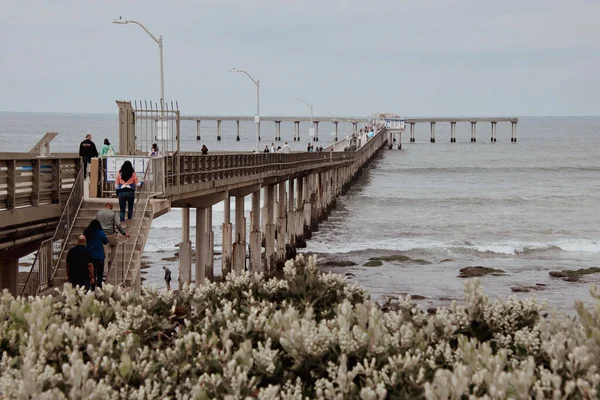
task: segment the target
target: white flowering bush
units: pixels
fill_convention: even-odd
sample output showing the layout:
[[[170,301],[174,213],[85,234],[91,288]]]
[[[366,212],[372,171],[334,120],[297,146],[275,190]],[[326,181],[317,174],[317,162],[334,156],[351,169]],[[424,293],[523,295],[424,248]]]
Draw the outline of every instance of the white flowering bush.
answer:
[[[319,273],[315,260],[301,257],[287,262],[282,279],[268,279],[260,275],[229,276],[227,282],[185,287],[178,293],[147,290],[139,297],[109,286],[90,294],[67,286],[53,297],[15,299],[5,291],[0,301],[0,398],[77,399],[210,399],[214,398],[237,399],[422,399],[596,399],[600,384],[600,296],[594,287],[592,294],[598,301],[593,311],[577,304],[578,318],[542,315],[542,307],[532,300],[511,299],[491,304],[475,279],[465,285],[466,301],[464,307],[453,304],[429,316],[407,298],[400,298],[397,309],[384,313],[360,287],[349,286],[341,276]]]

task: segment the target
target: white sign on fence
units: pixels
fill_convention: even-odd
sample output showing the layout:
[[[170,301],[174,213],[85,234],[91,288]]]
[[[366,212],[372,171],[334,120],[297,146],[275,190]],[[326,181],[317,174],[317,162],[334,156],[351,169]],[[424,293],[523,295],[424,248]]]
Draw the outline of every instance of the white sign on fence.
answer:
[[[119,156],[112,157],[105,157],[106,181],[111,183],[115,181],[118,172],[121,168],[122,164],[126,161],[130,161],[132,164],[139,181],[143,183],[147,164],[150,157]]]
[[[164,120],[159,120],[155,123],[157,123],[157,130],[156,139],[159,140],[170,140],[170,133],[168,121]]]

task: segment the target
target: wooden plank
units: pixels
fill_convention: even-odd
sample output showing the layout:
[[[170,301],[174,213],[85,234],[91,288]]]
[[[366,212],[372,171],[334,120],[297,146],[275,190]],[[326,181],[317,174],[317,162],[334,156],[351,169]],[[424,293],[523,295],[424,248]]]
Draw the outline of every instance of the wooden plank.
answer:
[[[61,203],[61,195],[60,191],[61,183],[61,169],[60,171],[61,159],[54,159],[52,168],[53,174],[53,181],[52,185],[53,189],[53,203]]]
[[[36,207],[39,205],[40,191],[40,162],[36,159],[33,166],[32,185],[32,196],[31,200],[32,202],[32,206]]]
[[[7,205],[7,209],[14,209],[15,205],[15,190],[16,182],[15,184],[16,172],[16,164],[15,160],[11,160],[7,162],[7,199],[6,201]]]

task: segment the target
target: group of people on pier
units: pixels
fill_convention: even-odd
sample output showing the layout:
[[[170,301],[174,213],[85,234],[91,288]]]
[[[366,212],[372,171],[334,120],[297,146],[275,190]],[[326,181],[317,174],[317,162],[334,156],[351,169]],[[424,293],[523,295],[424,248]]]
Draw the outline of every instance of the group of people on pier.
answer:
[[[283,147],[279,145],[276,149],[274,143],[272,143],[270,148],[269,148],[268,144],[263,151],[263,153],[290,153],[291,149],[286,140]]]

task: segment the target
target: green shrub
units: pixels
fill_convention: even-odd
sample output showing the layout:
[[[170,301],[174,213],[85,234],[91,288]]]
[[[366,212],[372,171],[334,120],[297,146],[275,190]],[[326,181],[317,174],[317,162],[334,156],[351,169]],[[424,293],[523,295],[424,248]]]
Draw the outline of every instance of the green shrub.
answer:
[[[562,316],[542,317],[542,307],[532,300],[511,299],[491,304],[475,279],[465,283],[466,305],[439,309],[435,315],[426,314],[407,298],[400,298],[398,311],[383,313],[363,289],[348,285],[341,276],[319,272],[314,258],[286,262],[283,279],[267,279],[260,275],[245,274],[228,278],[226,282],[186,287],[177,293],[146,290],[138,297],[111,286],[90,294],[67,286],[53,297],[14,299],[5,290],[0,305],[0,398],[28,398],[149,399],[160,398],[209,399],[214,398],[353,399],[382,399],[559,398],[582,399],[597,398],[600,381],[600,298],[593,312],[578,304],[579,320]]]

